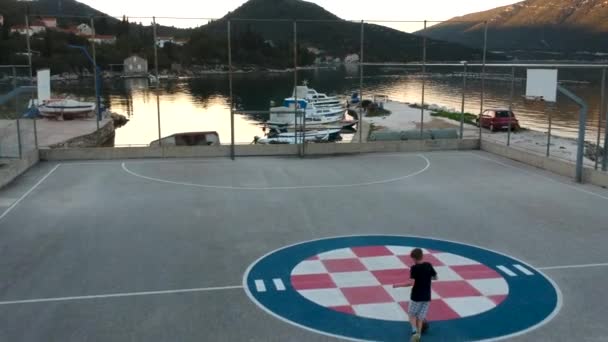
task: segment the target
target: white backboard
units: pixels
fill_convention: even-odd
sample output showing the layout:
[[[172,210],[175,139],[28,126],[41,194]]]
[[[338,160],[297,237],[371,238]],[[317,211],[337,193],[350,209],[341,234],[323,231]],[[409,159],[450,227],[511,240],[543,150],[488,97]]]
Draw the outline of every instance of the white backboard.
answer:
[[[43,102],[51,99],[50,69],[43,69],[37,71],[37,81],[38,101],[41,105]]]
[[[528,69],[527,72],[526,97],[531,98],[535,98],[549,102],[555,102],[557,98],[558,70],[554,69]]]

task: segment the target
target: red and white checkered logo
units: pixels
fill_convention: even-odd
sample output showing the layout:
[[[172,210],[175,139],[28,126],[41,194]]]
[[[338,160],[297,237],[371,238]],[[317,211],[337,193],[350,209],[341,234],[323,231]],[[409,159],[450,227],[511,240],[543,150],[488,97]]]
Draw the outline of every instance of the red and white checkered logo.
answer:
[[[403,283],[409,281],[409,266],[414,264],[409,255],[414,247],[394,246],[369,246],[338,249],[317,255],[301,262],[291,271],[291,283],[301,296],[321,306],[341,312],[367,318],[394,321],[406,321],[411,288],[393,288],[394,284]],[[432,283],[432,299],[427,319],[431,321],[443,321],[476,315],[491,310],[504,301],[509,292],[508,284],[502,276],[492,269],[476,261],[455,254],[423,249],[425,261],[433,265],[438,274],[438,280]]]

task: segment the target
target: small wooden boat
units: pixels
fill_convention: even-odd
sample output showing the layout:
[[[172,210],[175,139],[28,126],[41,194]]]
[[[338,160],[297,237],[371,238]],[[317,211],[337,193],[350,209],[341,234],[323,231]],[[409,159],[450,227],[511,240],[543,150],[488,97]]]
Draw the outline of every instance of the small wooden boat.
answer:
[[[207,146],[220,145],[220,141],[219,134],[213,130],[208,132],[190,132],[174,134],[161,139],[159,145],[159,140],[152,141],[150,144],[151,147],[156,147],[162,144],[162,146]]]
[[[56,100],[52,100],[44,101],[44,103],[38,107],[38,110],[42,116],[49,117],[57,117],[69,115],[70,116],[78,116],[87,115],[93,112],[96,108],[96,104],[92,102],[83,102],[75,100],[69,99],[60,99]]]

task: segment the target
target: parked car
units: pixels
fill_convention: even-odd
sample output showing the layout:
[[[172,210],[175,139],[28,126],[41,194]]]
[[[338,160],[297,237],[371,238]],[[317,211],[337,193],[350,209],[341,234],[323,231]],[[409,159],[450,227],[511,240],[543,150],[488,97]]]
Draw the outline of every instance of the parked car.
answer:
[[[481,126],[490,130],[490,131],[505,130],[509,128],[509,121],[511,121],[511,128],[514,132],[520,128],[519,123],[514,113],[507,109],[489,109],[485,110],[481,116]],[[476,120],[478,125],[480,124],[480,117]]]

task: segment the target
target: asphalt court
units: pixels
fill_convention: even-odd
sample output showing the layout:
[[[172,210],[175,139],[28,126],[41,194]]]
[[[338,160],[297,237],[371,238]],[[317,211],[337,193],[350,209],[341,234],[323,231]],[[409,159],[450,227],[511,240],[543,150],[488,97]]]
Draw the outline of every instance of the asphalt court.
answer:
[[[608,190],[578,185],[569,180],[481,152],[438,152],[419,154],[377,154],[315,158],[260,157],[239,159],[159,160],[56,163],[42,163],[0,192],[0,341],[332,341],[346,338],[372,340],[361,335],[337,334],[305,326],[267,312],[266,308],[250,298],[245,272],[263,256],[287,246],[342,236],[382,236],[417,237],[477,247],[516,259],[506,266],[523,280],[526,275],[516,264],[534,274],[543,273],[556,287],[555,310],[531,330],[507,339],[517,341],[558,341],[571,339],[574,330],[585,341],[606,341],[608,329],[601,321],[608,303],[602,289],[608,286],[606,244],[608,240]],[[437,317],[452,323],[497,312],[507,304],[524,307],[527,300],[544,294],[520,291],[516,301],[505,300],[470,315],[457,300],[445,295],[441,298],[452,310]],[[307,290],[293,292],[293,298],[307,301],[284,315],[339,314]],[[447,271],[458,273],[469,265],[452,265],[449,260],[466,255],[500,274],[509,283],[510,275],[489,261],[462,249],[444,251],[457,257],[437,256]],[[397,323],[401,313],[387,314],[386,306],[360,308],[357,302],[350,308],[367,322],[389,318]],[[266,290],[283,286],[287,292],[302,285],[290,277],[292,270],[306,258],[294,259],[279,283],[276,276],[265,281]],[[427,341],[460,341],[474,337],[459,328],[442,329],[437,328]],[[355,315],[345,312],[336,322],[340,331],[361,330]],[[402,340],[407,338],[409,327],[405,324],[380,340]],[[312,247],[310,257],[352,246]],[[342,272],[343,262],[331,262],[331,273]],[[481,291],[480,280],[459,279]],[[383,241],[369,245],[390,247],[393,242]],[[512,320],[512,313],[505,313],[497,319]],[[498,299],[489,294],[482,301]],[[449,286],[438,293],[451,293]],[[500,280],[492,272],[494,284]],[[366,267],[371,260],[360,260]]]

